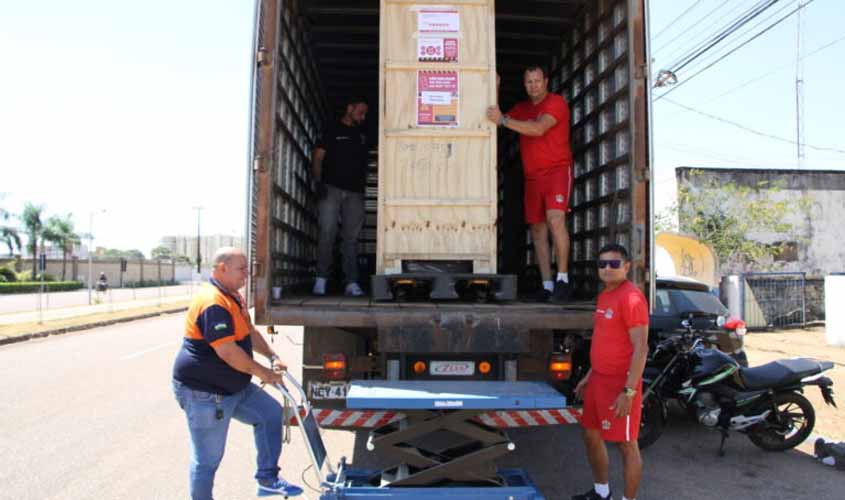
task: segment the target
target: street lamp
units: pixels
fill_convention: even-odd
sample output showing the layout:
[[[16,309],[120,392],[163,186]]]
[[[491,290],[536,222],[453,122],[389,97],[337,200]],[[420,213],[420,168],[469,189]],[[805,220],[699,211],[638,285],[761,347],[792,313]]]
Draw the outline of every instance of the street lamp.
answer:
[[[192,208],[197,211],[197,252],[196,257],[197,269],[197,273],[200,274],[201,272],[201,259],[202,261],[201,252],[201,246],[200,223],[200,214],[204,207],[198,206]]]
[[[105,213],[106,209],[99,209],[89,213],[89,230],[88,237],[89,241],[88,258],[88,304],[92,306],[92,294],[93,272],[92,258],[93,250],[93,223],[94,215],[97,214]]]

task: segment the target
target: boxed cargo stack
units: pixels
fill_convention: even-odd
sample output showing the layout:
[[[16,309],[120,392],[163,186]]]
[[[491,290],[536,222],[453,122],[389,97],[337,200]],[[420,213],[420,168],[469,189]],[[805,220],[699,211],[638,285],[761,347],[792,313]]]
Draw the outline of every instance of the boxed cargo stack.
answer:
[[[515,276],[497,276],[497,215],[496,126],[485,118],[485,109],[496,102],[495,39],[495,8],[493,0],[448,3],[381,0],[379,78],[379,147],[380,169],[378,196],[377,273],[373,278],[373,299],[391,299],[395,296],[415,293],[434,299],[456,299],[467,293],[479,298],[516,299]]]

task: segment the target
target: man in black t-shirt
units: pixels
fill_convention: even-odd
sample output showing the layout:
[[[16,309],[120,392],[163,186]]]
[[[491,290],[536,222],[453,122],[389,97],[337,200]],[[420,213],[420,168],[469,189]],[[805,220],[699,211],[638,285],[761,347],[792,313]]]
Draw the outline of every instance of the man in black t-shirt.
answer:
[[[346,101],[345,113],[339,121],[329,125],[313,150],[313,174],[318,184],[320,229],[316,280],[312,292],[316,295],[325,295],[327,281],[332,261],[334,244],[340,219],[342,242],[342,264],[345,281],[345,294],[349,296],[362,296],[363,292],[358,283],[357,251],[358,239],[365,217],[364,198],[368,161],[368,148],[366,136],[361,126],[365,120],[368,109],[366,102],[359,98],[351,98]]]

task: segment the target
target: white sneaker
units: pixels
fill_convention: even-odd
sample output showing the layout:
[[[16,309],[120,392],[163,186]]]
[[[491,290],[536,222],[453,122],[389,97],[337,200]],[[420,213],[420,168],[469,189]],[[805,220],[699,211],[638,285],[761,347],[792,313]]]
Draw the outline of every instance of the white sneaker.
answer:
[[[357,283],[353,282],[347,285],[345,291],[345,296],[359,297],[364,295],[363,291]]]
[[[324,296],[326,293],[326,289],[327,279],[323,278],[317,277],[312,290],[312,294],[315,295]]]

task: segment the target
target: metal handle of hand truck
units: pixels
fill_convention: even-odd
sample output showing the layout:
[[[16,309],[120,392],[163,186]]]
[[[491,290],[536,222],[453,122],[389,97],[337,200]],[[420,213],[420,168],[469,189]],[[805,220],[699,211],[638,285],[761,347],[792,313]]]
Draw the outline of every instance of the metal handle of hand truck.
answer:
[[[273,384],[282,394],[287,400],[289,400],[294,407],[301,406],[307,414],[311,411],[311,407],[304,390],[301,384],[286,370],[282,372],[283,377],[295,388],[299,396],[299,402],[283,384]]]

